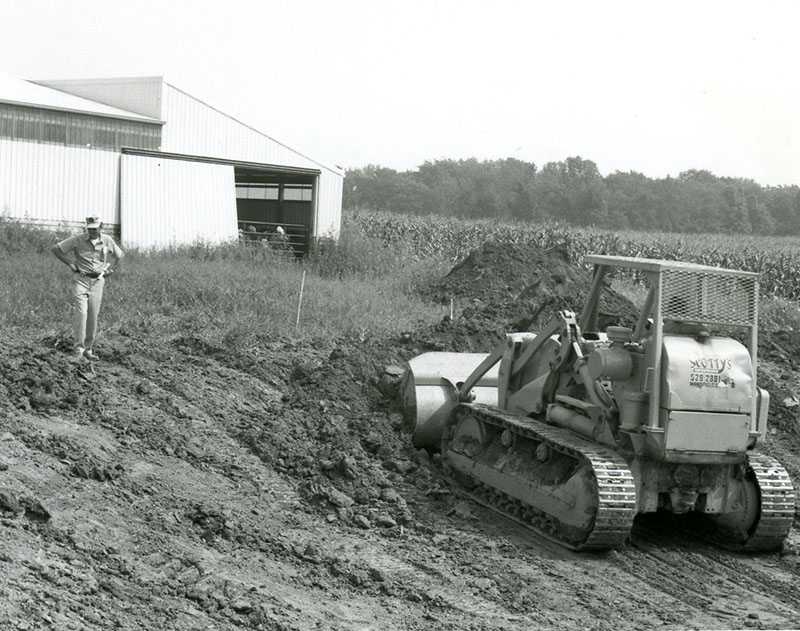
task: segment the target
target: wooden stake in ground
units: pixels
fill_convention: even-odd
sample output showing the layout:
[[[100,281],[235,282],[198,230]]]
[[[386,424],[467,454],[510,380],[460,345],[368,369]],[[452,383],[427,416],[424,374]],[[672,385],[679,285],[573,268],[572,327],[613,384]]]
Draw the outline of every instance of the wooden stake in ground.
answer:
[[[295,329],[297,331],[299,324],[302,303],[304,288],[304,284],[306,272],[307,271],[303,270],[300,290],[297,311]]]

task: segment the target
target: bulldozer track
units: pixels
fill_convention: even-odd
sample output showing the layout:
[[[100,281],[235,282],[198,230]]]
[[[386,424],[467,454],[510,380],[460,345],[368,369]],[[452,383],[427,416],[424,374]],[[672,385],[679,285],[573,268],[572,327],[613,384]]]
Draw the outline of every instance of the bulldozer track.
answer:
[[[582,439],[567,430],[548,425],[536,419],[516,416],[479,404],[462,404],[462,410],[473,415],[482,422],[500,427],[522,437],[544,443],[551,449],[588,464],[594,475],[597,487],[598,507],[591,527],[582,541],[575,543],[560,536],[559,521],[544,511],[490,486],[473,477],[478,492],[468,493],[475,500],[491,509],[504,515],[539,534],[572,550],[595,551],[612,549],[624,545],[629,535],[636,512],[636,494],[633,476],[626,462],[615,452]]]
[[[730,551],[745,552],[773,551],[781,547],[793,524],[795,509],[795,493],[789,474],[777,460],[762,454],[748,454],[748,464],[754,475],[760,499],[759,518],[754,530],[746,541],[740,542],[733,541],[722,532],[711,528],[706,531],[686,531],[685,536],[699,540]],[[653,531],[653,527],[647,528],[640,524],[640,528]],[[638,547],[638,542],[634,539],[633,544]]]
[[[760,516],[755,530],[745,543],[740,547],[744,550],[772,550],[780,547],[785,539],[793,523],[795,507],[795,494],[789,474],[777,460],[762,454],[751,454],[748,459],[750,467],[755,475],[759,487],[760,503]]]

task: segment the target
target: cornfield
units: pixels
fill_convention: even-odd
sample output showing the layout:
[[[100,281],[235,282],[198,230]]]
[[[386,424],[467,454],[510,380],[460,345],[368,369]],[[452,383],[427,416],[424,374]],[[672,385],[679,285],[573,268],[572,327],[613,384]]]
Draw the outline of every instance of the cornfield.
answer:
[[[720,235],[694,235],[659,233],[617,232],[579,228],[562,224],[501,223],[489,220],[474,220],[432,216],[412,216],[360,211],[346,216],[345,220],[368,236],[389,245],[404,247],[416,258],[442,257],[454,263],[463,259],[474,249],[489,241],[503,243],[524,244],[543,249],[564,249],[572,261],[581,261],[583,256],[590,253],[682,261],[719,267],[759,272],[761,293],[765,296],[775,296],[795,300],[800,299],[800,248],[795,239],[775,237],[751,237]]]

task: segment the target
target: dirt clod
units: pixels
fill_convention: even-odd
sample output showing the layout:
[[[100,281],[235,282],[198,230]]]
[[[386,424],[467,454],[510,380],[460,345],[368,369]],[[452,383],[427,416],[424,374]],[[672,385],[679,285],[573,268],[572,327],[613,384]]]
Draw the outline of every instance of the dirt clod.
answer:
[[[353,519],[353,523],[360,528],[365,529],[369,529],[373,526],[370,521],[366,516],[360,514],[356,514]]]
[[[23,509],[21,504],[17,499],[12,491],[8,489],[0,489],[0,510],[7,513],[18,514],[22,513]]]

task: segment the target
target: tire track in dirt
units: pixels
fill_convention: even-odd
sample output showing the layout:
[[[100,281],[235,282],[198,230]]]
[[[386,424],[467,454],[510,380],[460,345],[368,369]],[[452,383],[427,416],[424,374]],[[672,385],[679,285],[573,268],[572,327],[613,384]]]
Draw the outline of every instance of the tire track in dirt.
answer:
[[[631,541],[631,549],[652,559],[659,568],[659,574],[665,577],[678,594],[701,594],[710,610],[729,615],[753,615],[769,624],[781,626],[800,624],[800,587],[794,581],[790,572],[780,578],[768,570],[771,563],[778,567],[776,554],[749,554],[723,551],[687,533],[666,531],[652,519],[645,525],[638,522]],[[694,600],[696,596],[684,600]]]
[[[237,436],[235,423],[237,414],[231,414],[228,408],[235,407],[242,416],[257,416],[271,402],[280,399],[280,393],[247,373],[232,369],[212,359],[207,359],[199,366],[189,361],[180,366],[180,378],[176,379],[175,371],[166,371],[161,363],[139,355],[136,362],[123,366],[118,364],[118,369],[130,373],[118,378],[128,383],[146,383],[152,404],[160,409],[164,414],[184,423],[191,432],[194,444],[208,447],[191,451],[186,454],[190,463],[199,460],[203,464],[240,485],[249,484],[257,495],[267,494],[280,505],[297,507],[299,500],[296,490],[280,476],[260,466],[256,478],[252,475],[254,466],[262,464],[255,454],[249,453],[254,460],[249,466],[235,464],[241,461],[241,450],[252,452]],[[215,390],[203,391],[203,383],[210,371],[223,380],[236,385],[236,398],[225,402]],[[263,479],[265,474],[271,474],[268,480]],[[190,383],[197,389],[190,391]]]
[[[574,600],[573,611],[594,612],[600,619],[609,617],[609,601],[613,602],[620,622],[638,628],[648,628],[646,620],[660,620],[665,624],[706,627],[719,625],[740,627],[765,624],[775,628],[796,628],[800,617],[791,576],[772,576],[761,567],[772,563],[775,558],[764,555],[748,555],[741,558],[734,552],[721,551],[693,538],[637,525],[631,544],[616,551],[602,554],[573,553],[566,550],[502,515],[489,520],[482,511],[480,520],[487,540],[505,538],[520,552],[516,559],[505,559],[502,574],[518,576],[521,583],[533,584],[532,576],[550,576],[547,589],[559,594],[565,603]],[[748,562],[756,568],[748,572]],[[478,511],[488,510],[476,505]]]
[[[651,589],[640,579],[653,569],[648,566],[636,576],[620,567],[619,557],[626,551],[588,554],[569,551],[512,520],[475,503],[477,523],[471,525],[459,524],[458,531],[467,533],[475,549],[475,558],[461,562],[468,567],[468,572],[502,577],[503,583],[497,583],[501,593],[487,594],[488,598],[512,610],[534,617],[543,628],[582,628],[611,629],[626,628],[647,629],[652,627],[654,620],[667,624],[685,625],[686,620],[701,620],[707,624],[712,618],[702,613],[701,602],[689,607],[679,600],[668,598],[660,588]],[[491,545],[498,544],[498,548],[481,559],[481,542]]]
[[[619,567],[643,583],[649,585],[652,589],[665,594],[700,612],[707,611],[714,599],[701,595],[700,591],[701,582],[691,576],[677,575],[664,565],[658,557],[638,550],[630,550],[621,555],[618,559]]]

